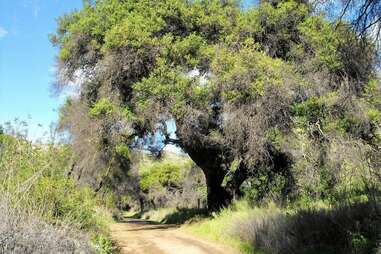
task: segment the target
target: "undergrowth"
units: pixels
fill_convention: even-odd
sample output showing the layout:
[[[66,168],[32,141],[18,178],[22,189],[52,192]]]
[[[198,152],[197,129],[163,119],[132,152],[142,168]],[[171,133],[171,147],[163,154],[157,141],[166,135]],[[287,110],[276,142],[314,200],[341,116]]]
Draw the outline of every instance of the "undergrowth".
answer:
[[[185,230],[195,235],[230,246],[244,254],[299,254],[334,254],[363,254],[380,253],[381,226],[380,205],[373,202],[360,202],[343,205],[329,205],[318,202],[307,207],[295,207],[281,208],[272,203],[258,207],[251,207],[245,199],[234,203],[231,207],[223,209],[218,213],[213,214],[211,218],[207,218],[195,223],[184,226]]]
[[[243,199],[234,203],[229,207],[208,215],[201,211],[191,211],[185,212],[175,208],[170,208],[151,210],[139,215],[141,218],[163,223],[174,223],[183,224],[182,228],[187,232],[214,242],[229,246],[243,254],[307,254],[365,254],[380,254],[381,224],[381,207],[377,202],[365,201],[342,204],[331,204],[321,201],[311,202],[303,206],[299,201],[286,207],[281,207],[272,202],[254,208],[248,201]],[[167,218],[177,218],[171,221]]]
[[[73,180],[65,176],[65,171],[70,167],[71,149],[69,145],[53,143],[37,144],[30,142],[20,132],[14,131],[12,135],[0,134],[0,194],[1,198],[0,203],[2,218],[0,229],[0,239],[1,253],[93,253],[108,254],[115,253],[115,249],[112,245],[106,225],[111,221],[110,212],[113,208],[109,199],[113,199],[111,195],[103,195],[102,198],[89,188],[76,186]]]

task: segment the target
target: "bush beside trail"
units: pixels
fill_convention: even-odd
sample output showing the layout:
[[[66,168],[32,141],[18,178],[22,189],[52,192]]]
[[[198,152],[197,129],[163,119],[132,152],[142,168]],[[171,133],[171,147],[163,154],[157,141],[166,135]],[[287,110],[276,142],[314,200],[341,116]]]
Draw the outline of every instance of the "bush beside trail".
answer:
[[[185,230],[196,235],[231,246],[245,254],[290,254],[335,254],[379,254],[381,250],[380,246],[381,240],[381,228],[380,205],[372,202],[357,202],[352,204],[333,206],[321,203],[310,203],[308,207],[280,207],[273,203],[252,208],[247,201],[241,200],[215,214],[208,218],[184,226]]]
[[[315,208],[285,211],[280,210],[271,213],[256,214],[254,213],[244,220],[239,220],[234,227],[234,232],[243,240],[249,243],[256,250],[271,254],[303,254],[308,253],[323,254],[347,254],[351,253],[358,254],[364,254],[377,253],[381,237],[381,228],[380,205],[376,205],[370,202],[366,202],[347,205],[342,205],[337,207]]]
[[[96,253],[94,247],[90,245],[90,240],[86,234],[67,225],[66,226],[62,225],[60,226],[49,224],[37,217],[19,209],[12,207],[6,199],[2,198],[0,201],[0,253],[15,254],[23,254],[27,253],[32,254],[46,254],[50,253],[63,254]]]
[[[10,134],[0,134],[0,172],[1,176],[0,185],[0,253],[31,253],[95,253],[110,254],[114,251],[106,229],[111,217],[110,213],[114,206],[112,196],[105,192],[101,195],[86,187],[77,186],[73,180],[68,178],[65,172],[70,166],[71,146],[52,142],[45,144],[33,143],[27,140],[25,133],[18,129],[16,121],[15,127],[10,125],[5,132]]]

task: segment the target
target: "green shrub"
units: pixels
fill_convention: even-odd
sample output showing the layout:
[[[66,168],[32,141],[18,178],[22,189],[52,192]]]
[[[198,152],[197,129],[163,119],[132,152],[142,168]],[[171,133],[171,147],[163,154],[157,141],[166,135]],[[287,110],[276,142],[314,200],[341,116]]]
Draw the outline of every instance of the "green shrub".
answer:
[[[111,254],[116,253],[116,249],[112,241],[108,238],[101,235],[98,235],[97,237],[96,235],[92,241],[92,245],[93,244],[98,254]]]
[[[58,221],[77,225],[79,228],[88,230],[95,229],[100,226],[97,221],[98,219],[94,211],[96,204],[96,200],[95,193],[91,190],[87,188],[76,188],[74,181],[70,179],[52,179],[48,177],[43,177],[38,182],[34,188],[32,188],[29,194],[29,203],[32,199],[36,205],[43,204],[43,215],[51,221],[53,222]]]
[[[292,107],[292,111],[295,116],[302,117],[306,117],[307,121],[313,123],[317,121],[317,119],[320,119],[324,117],[326,112],[325,106],[323,101],[319,98],[314,97],[314,98],[309,99],[301,103],[296,104]]]
[[[206,204],[206,189],[205,178],[201,169],[192,163],[189,157],[172,153],[164,153],[162,159],[157,159],[150,156],[143,155],[139,161],[138,170],[139,178],[140,176],[139,186],[143,193],[142,197],[143,199],[145,209],[172,208],[185,208],[189,209],[194,208],[203,208]]]
[[[126,159],[130,159],[131,156],[129,147],[123,144],[119,145],[118,144],[115,148],[115,152],[120,156],[121,156]]]
[[[107,194],[102,196],[98,195],[92,190],[86,187],[78,187],[72,179],[67,178],[65,171],[70,167],[71,149],[69,145],[53,144],[54,143],[44,145],[38,144],[34,144],[26,140],[23,135],[10,136],[5,134],[0,134],[0,173],[2,177],[0,181],[0,195],[7,198],[9,205],[13,209],[22,211],[22,214],[35,217],[45,224],[59,227],[70,227],[74,230],[90,235],[98,235],[106,239],[108,236],[105,226],[107,222],[107,211],[100,208],[107,204],[108,208],[113,208],[109,201],[113,197]],[[100,252],[103,253],[112,253],[110,252]]]
[[[338,31],[340,29],[335,29],[334,25],[326,21],[323,16],[314,16],[306,19],[304,22],[299,25],[299,29],[305,39],[308,43],[308,45],[314,49],[316,59],[315,59],[317,67],[323,65],[333,71],[342,68],[343,66],[338,50],[342,36]],[[325,43],[329,41],[331,43]]]
[[[243,190],[245,198],[249,201],[250,204],[255,205],[253,204],[265,203],[269,201],[275,201],[279,202],[283,201],[286,197],[284,191],[287,186],[287,178],[279,174],[274,174],[270,172],[259,172],[257,176],[249,179],[245,182],[241,188]]]
[[[141,179],[140,183],[142,190],[147,190],[150,188],[160,187],[175,186],[179,186],[181,179],[181,166],[176,163],[166,162],[162,163],[156,162],[146,169],[141,175]]]
[[[108,115],[114,112],[115,110],[114,106],[110,100],[106,98],[102,98],[93,105],[89,112],[90,116],[94,118],[98,117],[102,115]]]
[[[372,250],[372,246],[369,240],[360,233],[354,233],[351,238],[353,239],[351,241],[352,245],[353,253],[358,254],[364,254],[368,253],[368,251]]]

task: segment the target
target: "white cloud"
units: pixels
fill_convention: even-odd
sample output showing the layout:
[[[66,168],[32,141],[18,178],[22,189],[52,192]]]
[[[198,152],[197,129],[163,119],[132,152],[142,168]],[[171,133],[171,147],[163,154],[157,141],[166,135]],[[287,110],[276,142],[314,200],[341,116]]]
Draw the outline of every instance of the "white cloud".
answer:
[[[1,38],[5,37],[8,33],[8,31],[4,28],[0,26],[0,38]]]

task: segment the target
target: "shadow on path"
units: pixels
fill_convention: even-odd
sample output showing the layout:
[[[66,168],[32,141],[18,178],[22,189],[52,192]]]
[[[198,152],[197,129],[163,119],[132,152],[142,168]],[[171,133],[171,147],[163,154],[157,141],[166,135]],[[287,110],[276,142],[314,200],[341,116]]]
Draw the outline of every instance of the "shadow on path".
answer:
[[[179,228],[179,225],[171,224],[162,224],[157,222],[144,220],[134,219],[127,218],[122,221],[118,223],[127,224],[128,224],[132,227],[126,231],[140,231],[155,230],[159,230],[174,229]]]
[[[160,224],[168,224],[170,225],[175,224],[180,225],[193,220],[198,220],[202,218],[206,218],[210,215],[206,209],[188,208],[177,208],[176,210],[171,213],[167,214],[160,222],[151,221],[147,220],[148,221],[143,221],[139,218],[142,218],[144,213],[137,213],[131,216],[126,217],[119,222],[124,223],[127,221],[127,223],[137,223]]]

